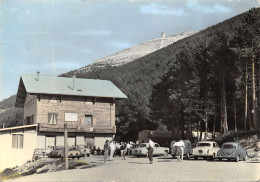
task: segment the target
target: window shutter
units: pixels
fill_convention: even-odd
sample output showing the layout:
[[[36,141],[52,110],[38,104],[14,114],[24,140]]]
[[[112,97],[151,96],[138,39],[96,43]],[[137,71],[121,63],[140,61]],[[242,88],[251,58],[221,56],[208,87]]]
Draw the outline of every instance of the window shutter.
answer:
[[[16,135],[13,134],[12,137],[12,148],[16,148]]]
[[[48,123],[50,124],[51,123],[52,113],[49,113],[48,116]]]
[[[19,135],[19,147],[17,148],[23,148],[23,135]]]
[[[56,112],[54,115],[54,124],[57,124],[58,114]]]

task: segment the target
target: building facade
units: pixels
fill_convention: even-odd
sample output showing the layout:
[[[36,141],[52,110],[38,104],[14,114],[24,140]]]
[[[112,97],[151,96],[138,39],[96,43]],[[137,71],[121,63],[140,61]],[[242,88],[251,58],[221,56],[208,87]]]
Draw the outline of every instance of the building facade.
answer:
[[[64,145],[64,124],[67,124],[68,134],[68,145],[75,145],[84,144],[88,145],[91,150],[94,146],[102,148],[106,139],[111,141],[116,132],[115,117],[116,101],[127,98],[128,97],[111,82],[106,80],[98,80],[60,77],[33,75],[21,75],[16,102],[16,107],[24,107],[24,126],[22,127],[34,126],[35,136],[31,137],[25,137],[24,134],[20,134],[19,140],[24,143],[23,148],[19,148],[20,152],[24,151],[26,140],[35,140],[37,144],[36,147],[33,143],[32,148],[46,148],[49,146],[57,146]],[[0,130],[0,139],[7,137],[12,138],[14,134],[11,134],[7,131],[13,129],[5,129],[4,131]],[[29,160],[28,157],[23,160]]]

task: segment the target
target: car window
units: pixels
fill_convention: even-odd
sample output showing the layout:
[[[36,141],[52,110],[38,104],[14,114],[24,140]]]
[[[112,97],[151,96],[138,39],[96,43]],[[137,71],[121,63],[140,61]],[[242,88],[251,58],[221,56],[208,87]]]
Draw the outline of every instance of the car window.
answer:
[[[231,144],[223,144],[222,148],[236,148],[235,145]]]
[[[198,143],[197,146],[205,146],[210,147],[212,145],[209,143]]]
[[[160,147],[159,144],[155,144],[155,147]]]
[[[140,147],[146,147],[146,144],[140,144],[139,148]]]

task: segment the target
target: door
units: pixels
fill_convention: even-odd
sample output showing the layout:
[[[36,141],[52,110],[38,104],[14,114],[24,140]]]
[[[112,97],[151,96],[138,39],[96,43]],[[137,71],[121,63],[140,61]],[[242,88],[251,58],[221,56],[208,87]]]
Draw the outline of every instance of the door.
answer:
[[[56,137],[54,136],[46,136],[46,140],[45,144],[46,142],[45,148],[47,148],[49,146],[56,146]]]
[[[94,138],[90,137],[86,137],[85,138],[84,137],[85,143],[88,147],[89,148],[92,150],[94,147]]]
[[[76,145],[76,137],[74,136],[69,136],[68,139],[68,146],[71,146]]]

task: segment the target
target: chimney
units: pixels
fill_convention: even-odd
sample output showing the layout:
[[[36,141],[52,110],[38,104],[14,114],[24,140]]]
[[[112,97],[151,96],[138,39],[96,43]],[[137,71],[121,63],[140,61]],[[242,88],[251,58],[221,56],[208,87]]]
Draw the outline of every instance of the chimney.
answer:
[[[75,75],[73,75],[73,85],[72,90],[76,89],[75,88]]]
[[[39,81],[39,77],[40,71],[37,71],[37,79],[35,80]]]

